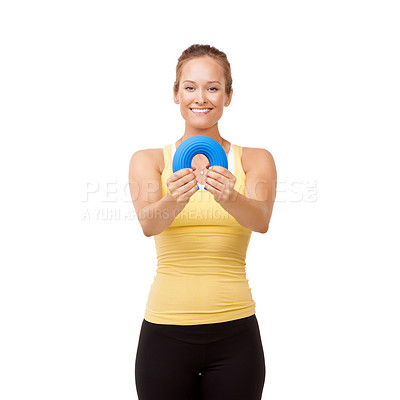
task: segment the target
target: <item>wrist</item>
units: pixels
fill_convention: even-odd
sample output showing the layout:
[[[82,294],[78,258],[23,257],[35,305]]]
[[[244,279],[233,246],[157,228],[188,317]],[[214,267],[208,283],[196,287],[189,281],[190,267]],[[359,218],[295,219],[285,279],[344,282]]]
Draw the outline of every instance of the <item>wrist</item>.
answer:
[[[170,191],[168,191],[165,197],[169,202],[173,203],[176,208],[181,208],[183,209],[186,205],[189,202],[190,198],[186,200],[182,200],[178,201],[172,194]]]
[[[219,201],[220,205],[224,207],[228,207],[234,205],[237,200],[240,193],[234,189],[228,196],[228,198],[224,200]]]

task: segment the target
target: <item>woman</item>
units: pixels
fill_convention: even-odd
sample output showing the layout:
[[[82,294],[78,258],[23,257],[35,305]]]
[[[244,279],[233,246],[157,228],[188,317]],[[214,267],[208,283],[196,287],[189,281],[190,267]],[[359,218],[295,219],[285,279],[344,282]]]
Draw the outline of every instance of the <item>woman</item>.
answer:
[[[175,103],[180,105],[180,111],[185,121],[185,131],[181,138],[162,148],[137,151],[131,158],[129,177],[132,200],[144,234],[154,237],[157,252],[158,268],[149,295],[140,334],[136,357],[135,372],[136,386],[139,400],[261,400],[265,377],[265,359],[253,300],[245,271],[247,249],[252,231],[267,233],[276,191],[276,169],[272,155],[265,149],[240,147],[221,137],[218,126],[224,108],[230,105],[233,92],[230,65],[224,52],[207,45],[193,45],[184,51],[178,60],[173,94]],[[197,135],[207,136],[217,141],[227,153],[228,169],[218,166],[209,167],[208,159],[202,154],[194,155],[191,168],[184,168],[172,173],[172,162],[176,149],[185,140]]]

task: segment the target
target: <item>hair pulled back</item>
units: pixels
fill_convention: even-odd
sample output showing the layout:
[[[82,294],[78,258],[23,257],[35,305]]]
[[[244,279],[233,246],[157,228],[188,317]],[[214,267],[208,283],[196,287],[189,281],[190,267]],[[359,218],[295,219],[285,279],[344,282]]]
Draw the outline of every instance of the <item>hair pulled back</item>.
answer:
[[[189,60],[198,57],[207,56],[211,57],[217,61],[222,66],[224,70],[225,82],[225,91],[228,96],[231,92],[232,86],[232,82],[231,69],[230,64],[225,53],[212,46],[208,45],[197,44],[193,44],[182,52],[181,56],[178,58],[178,62],[176,68],[176,79],[173,86],[174,93],[177,94],[179,89],[179,85],[184,64]]]

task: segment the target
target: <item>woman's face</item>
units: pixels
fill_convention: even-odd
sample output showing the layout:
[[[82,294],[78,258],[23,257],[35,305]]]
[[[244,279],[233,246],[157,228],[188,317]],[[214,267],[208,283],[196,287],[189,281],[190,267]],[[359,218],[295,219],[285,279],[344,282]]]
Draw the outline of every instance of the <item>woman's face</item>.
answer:
[[[233,90],[229,96],[225,93],[225,80],[223,67],[216,61],[210,57],[206,56],[192,59],[186,62],[183,67],[180,80],[178,93],[174,97],[175,104],[180,104],[180,109],[182,116],[188,124],[196,128],[205,129],[210,127],[217,123],[223,113],[223,107],[229,105],[232,96]],[[196,109],[203,109],[203,111],[196,112]]]

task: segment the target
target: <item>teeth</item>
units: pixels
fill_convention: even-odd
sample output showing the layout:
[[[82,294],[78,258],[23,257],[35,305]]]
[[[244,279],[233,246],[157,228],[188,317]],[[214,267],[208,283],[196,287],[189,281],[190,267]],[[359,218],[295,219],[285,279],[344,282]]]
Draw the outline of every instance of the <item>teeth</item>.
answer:
[[[210,110],[211,109],[192,109],[192,111],[197,112],[206,112]]]

